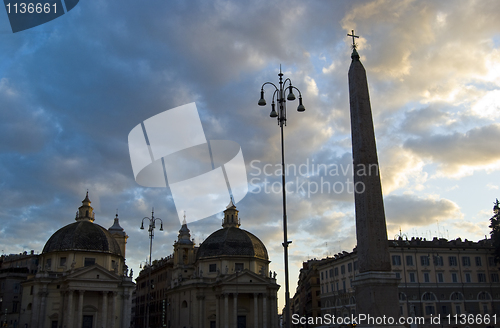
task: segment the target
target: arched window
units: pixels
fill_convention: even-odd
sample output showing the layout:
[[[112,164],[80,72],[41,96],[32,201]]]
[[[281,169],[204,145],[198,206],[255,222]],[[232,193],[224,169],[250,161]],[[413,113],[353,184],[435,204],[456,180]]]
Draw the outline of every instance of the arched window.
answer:
[[[491,300],[491,297],[489,293],[483,291],[478,294],[478,300]]]
[[[422,300],[425,301],[435,301],[436,299],[436,298],[434,294],[430,292],[427,292],[422,295]]]
[[[454,301],[452,300],[464,300],[464,297],[462,293],[458,292],[455,292],[451,294],[450,299],[450,300]]]
[[[181,308],[187,308],[187,302],[184,300],[181,304]]]
[[[405,294],[406,293],[400,292],[399,295],[399,300],[401,301],[405,301],[407,298]]]

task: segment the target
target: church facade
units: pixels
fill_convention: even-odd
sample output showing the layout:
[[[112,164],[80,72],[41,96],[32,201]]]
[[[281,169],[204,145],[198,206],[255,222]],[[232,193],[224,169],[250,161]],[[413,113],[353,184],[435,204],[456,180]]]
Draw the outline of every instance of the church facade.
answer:
[[[222,224],[223,228],[212,233],[199,247],[195,246],[185,221],[179,231],[178,238],[174,245],[174,254],[153,263],[152,267],[146,267],[136,280],[137,284],[134,327],[145,327],[145,315],[149,312],[149,326],[157,327],[240,328],[252,327],[267,328],[278,328],[277,301],[277,292],[280,286],[276,282],[276,274],[269,271],[269,259],[266,247],[256,236],[240,228],[240,222],[237,209],[231,200],[224,213]]]
[[[127,271],[125,261],[125,248],[128,236],[120,226],[117,214],[112,227],[106,229],[94,223],[95,217],[87,194],[76,214],[75,222],[60,229],[51,236],[39,257],[39,266],[36,274],[22,283],[22,312],[20,316],[20,327],[33,328],[60,328],[129,327],[130,321],[131,295],[135,286]]]

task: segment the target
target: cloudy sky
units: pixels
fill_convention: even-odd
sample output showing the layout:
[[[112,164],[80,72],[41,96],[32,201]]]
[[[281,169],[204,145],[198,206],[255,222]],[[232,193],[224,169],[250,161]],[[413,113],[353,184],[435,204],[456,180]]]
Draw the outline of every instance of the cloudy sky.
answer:
[[[257,107],[261,85],[267,81],[277,83],[280,63],[284,73],[302,93],[306,112],[296,113],[297,100],[289,104],[288,125],[285,129],[286,162],[290,164],[288,204],[292,295],[302,261],[331,255],[355,247],[354,196],[348,189],[352,176],[349,166],[352,160],[347,80],[352,40],[345,35],[355,29],[361,60],[367,70],[383,186],[389,239],[401,231],[408,236],[482,239],[488,232],[493,203],[500,193],[500,26],[498,1],[297,1],[196,2],[172,1],[83,1],[69,13],[44,25],[13,34],[5,11],[0,10],[0,246],[3,254],[33,249],[40,253],[48,237],[63,225],[72,223],[87,189],[96,209],[96,224],[111,227],[116,210],[128,235],[127,262],[136,272],[148,253],[148,232],[139,230],[140,222],[155,207],[155,216],[163,218],[166,232],[156,232],[152,258],[169,256],[180,225],[169,189],[140,187],[134,179],[128,148],[128,134],[138,123],[169,109],[196,101],[207,140],[232,140],[242,147],[250,191],[238,205],[243,228],[259,236],[268,247],[272,270],[278,272],[281,306],[284,294],[280,178],[275,165],[280,163],[280,138],[276,120],[269,118],[272,89],[266,89],[267,107]],[[198,244],[220,227],[221,213],[188,225]]]

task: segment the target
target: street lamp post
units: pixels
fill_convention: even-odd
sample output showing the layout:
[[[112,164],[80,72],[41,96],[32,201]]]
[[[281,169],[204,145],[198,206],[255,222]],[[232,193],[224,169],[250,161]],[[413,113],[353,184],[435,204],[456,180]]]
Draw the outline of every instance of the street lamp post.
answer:
[[[147,286],[148,286],[146,298],[146,314],[144,322],[145,322],[145,328],[149,328],[149,314],[150,310],[151,278],[152,264],[151,260],[152,252],[152,245],[154,234],[155,224],[157,220],[160,221],[160,231],[163,231],[163,223],[161,219],[154,217],[154,209],[153,207],[151,218],[147,217],[143,217],[140,229],[144,230],[144,220],[149,220],[149,227],[148,229],[150,242],[149,249],[149,260],[148,277]]]
[[[291,101],[297,99],[293,93],[294,88],[299,94],[299,104],[296,111],[304,112],[305,108],[302,103],[302,98],[300,90],[293,86],[291,80],[288,78],[283,81],[283,75],[280,65],[279,80],[279,88],[274,83],[266,82],[261,86],[261,97],[257,104],[260,106],[265,106],[266,102],[264,98],[264,86],[268,84],[274,86],[275,89],[272,98],[270,118],[276,118],[281,131],[281,152],[282,168],[281,172],[282,176],[282,187],[283,209],[283,226],[284,240],[283,244],[284,250],[285,278],[285,327],[290,328],[290,304],[289,281],[288,258],[288,245],[292,242],[287,239],[287,225],[286,202],[285,173],[284,146],[284,126],[286,126],[286,100]],[[279,107],[278,111],[275,110],[275,97]],[[285,100],[285,92],[287,88],[289,92]],[[289,85],[285,86],[288,81]]]

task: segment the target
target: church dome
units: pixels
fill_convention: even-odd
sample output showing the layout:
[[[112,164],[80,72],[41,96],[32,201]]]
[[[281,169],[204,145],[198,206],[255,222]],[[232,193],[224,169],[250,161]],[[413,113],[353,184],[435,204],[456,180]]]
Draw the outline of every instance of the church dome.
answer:
[[[42,253],[47,253],[57,251],[66,251],[70,250],[104,252],[110,253],[121,256],[121,251],[117,242],[106,229],[89,221],[78,221],[61,228],[52,235],[44,246]]]
[[[232,256],[253,257],[268,260],[268,254],[265,246],[260,239],[251,233],[237,227],[226,227],[211,234],[200,246],[197,252],[197,259],[201,259],[225,256]]]
[[[57,251],[85,251],[104,252],[114,254],[119,256],[123,256],[120,247],[118,243],[108,230],[94,223],[95,217],[87,191],[87,194],[76,214],[75,220],[77,221],[62,228],[55,232],[48,240],[43,249],[42,253],[47,253]],[[118,218],[115,218],[115,223],[110,229],[111,232],[119,233],[123,231],[118,222]]]

